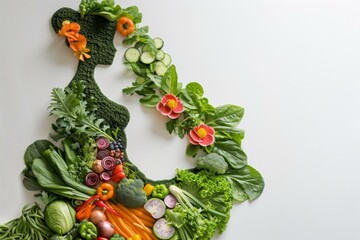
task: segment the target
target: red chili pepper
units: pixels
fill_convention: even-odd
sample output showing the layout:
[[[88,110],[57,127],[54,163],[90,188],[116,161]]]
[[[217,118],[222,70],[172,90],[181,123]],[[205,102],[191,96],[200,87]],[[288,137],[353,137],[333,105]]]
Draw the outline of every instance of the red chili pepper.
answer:
[[[101,200],[97,200],[95,204],[100,207],[105,209],[105,210],[110,212],[116,215],[117,216],[122,218],[122,216],[112,208],[109,206],[103,201]]]
[[[126,176],[124,172],[124,169],[122,164],[118,164],[114,169],[113,171],[111,180],[117,183],[118,183],[124,178],[126,178]]]
[[[98,195],[94,195],[91,197],[80,205],[81,206],[76,207],[76,211],[79,211],[80,210],[95,200],[99,198],[99,197]]]

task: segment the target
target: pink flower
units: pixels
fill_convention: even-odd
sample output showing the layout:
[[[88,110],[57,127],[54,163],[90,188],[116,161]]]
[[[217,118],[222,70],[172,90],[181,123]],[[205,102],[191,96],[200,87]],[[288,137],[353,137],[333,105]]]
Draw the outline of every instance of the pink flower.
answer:
[[[179,98],[178,98],[174,95],[169,93],[168,95],[167,93],[157,105],[156,107],[159,112],[164,115],[170,117],[168,118],[174,119],[178,118],[183,111],[184,111],[184,107],[182,103]]]
[[[195,127],[189,132],[188,137],[189,140],[191,144],[196,145],[207,146],[213,144],[215,139],[214,137],[215,131],[212,127],[208,126],[205,124],[200,124],[199,126]]]

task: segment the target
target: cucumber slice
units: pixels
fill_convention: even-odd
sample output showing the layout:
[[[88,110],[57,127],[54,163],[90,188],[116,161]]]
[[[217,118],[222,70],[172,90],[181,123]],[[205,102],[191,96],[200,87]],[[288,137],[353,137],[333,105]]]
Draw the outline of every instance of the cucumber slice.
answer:
[[[165,53],[165,55],[163,59],[162,60],[163,64],[164,63],[166,67],[170,66],[170,65],[172,61],[172,60],[169,54]]]
[[[149,67],[151,73],[154,73],[155,72],[156,64],[155,62],[154,62],[150,64]]]
[[[155,61],[155,55],[152,53],[148,51],[144,52],[140,55],[140,61],[144,63],[145,64],[149,64]]]
[[[163,60],[165,56],[165,52],[162,50],[158,50],[157,54],[156,55],[156,60]]]
[[[155,223],[153,227],[154,234],[160,239],[164,240],[169,239],[175,234],[175,228],[169,225],[164,218],[162,218],[155,222]]]
[[[145,203],[144,208],[147,211],[151,214],[154,219],[159,219],[164,216],[166,208],[165,204],[161,199],[155,198],[151,198]]]
[[[126,50],[124,55],[126,60],[129,62],[134,63],[138,61],[140,57],[140,51],[135,48],[131,47]]]
[[[155,46],[157,49],[161,49],[163,47],[164,43],[164,41],[160,38],[158,37],[153,39],[155,44]]]
[[[151,50],[150,49],[149,45],[144,45],[142,49],[142,52],[146,52]]]
[[[143,84],[145,82],[145,78],[143,77],[137,77],[136,82],[136,83],[141,84]]]
[[[161,61],[157,61],[155,67],[155,73],[160,76],[164,76],[165,72],[166,74],[167,68],[163,62]]]

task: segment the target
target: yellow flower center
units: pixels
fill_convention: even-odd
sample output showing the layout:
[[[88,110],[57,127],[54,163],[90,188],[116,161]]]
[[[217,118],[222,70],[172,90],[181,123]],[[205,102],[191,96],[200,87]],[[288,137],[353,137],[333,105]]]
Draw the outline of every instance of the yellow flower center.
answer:
[[[170,108],[172,111],[175,107],[176,109],[177,103],[174,99],[170,99],[166,104],[166,106]]]
[[[202,139],[206,137],[207,133],[205,129],[204,128],[200,128],[197,132],[198,137]]]

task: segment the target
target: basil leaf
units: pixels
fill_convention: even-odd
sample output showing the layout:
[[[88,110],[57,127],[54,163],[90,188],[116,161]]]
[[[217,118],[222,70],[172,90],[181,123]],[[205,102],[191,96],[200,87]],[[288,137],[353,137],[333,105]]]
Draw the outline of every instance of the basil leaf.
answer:
[[[195,82],[191,82],[186,85],[185,89],[189,92],[195,93],[198,97],[202,97],[204,93],[204,91],[202,87],[199,83]]]
[[[215,125],[234,127],[238,125],[242,118],[244,114],[244,108],[243,108],[239,106],[229,104],[227,105],[220,106],[216,108],[216,113],[212,116],[209,117],[206,122],[211,126],[217,126]]]
[[[140,103],[147,107],[155,107],[160,100],[161,100],[159,96],[154,94],[152,95],[148,95],[140,99]]]
[[[232,189],[232,193],[235,201],[241,202],[247,200],[253,200],[260,196],[264,188],[264,180],[259,172],[255,169],[248,165],[243,168],[239,169],[233,169],[226,172],[223,176],[228,180],[231,185]]]
[[[243,167],[247,164],[247,157],[243,150],[242,150],[240,145],[236,142],[232,140],[229,140],[225,141],[215,141],[215,145],[213,151],[213,152],[217,153],[222,156],[223,156],[230,166],[230,167],[235,169],[239,169]]]
[[[175,95],[178,93],[178,78],[175,66],[173,65],[171,65],[167,70],[162,79],[161,84],[161,90],[165,92],[166,93],[171,93]]]

